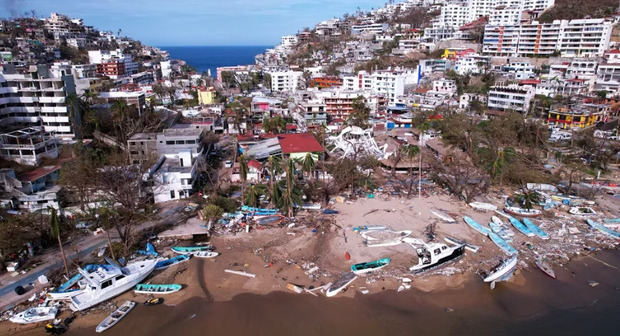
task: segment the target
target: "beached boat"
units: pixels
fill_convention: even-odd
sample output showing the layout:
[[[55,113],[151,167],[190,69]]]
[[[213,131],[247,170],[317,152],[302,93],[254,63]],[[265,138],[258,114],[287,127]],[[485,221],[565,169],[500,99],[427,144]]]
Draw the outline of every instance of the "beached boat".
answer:
[[[576,207],[572,207],[569,211],[569,213],[573,215],[585,217],[596,216],[597,213],[592,208],[588,207],[580,207],[574,206]]]
[[[353,272],[349,272],[340,277],[340,278],[330,285],[328,289],[326,290],[325,295],[328,297],[332,297],[336,295],[346,288],[348,286],[356,279],[357,279],[357,275]]]
[[[444,237],[444,240],[449,243],[453,245],[464,245],[466,249],[472,252],[477,253],[480,249],[482,247],[475,245],[471,244],[464,240],[453,237]]]
[[[536,266],[543,272],[549,276],[554,279],[556,279],[556,276],[552,268],[549,263],[548,263],[542,259],[541,260],[540,258],[535,261]]]
[[[549,235],[544,231],[537,226],[534,222],[527,218],[523,218],[522,221],[527,227],[533,233],[541,238],[546,240],[549,239]]]
[[[500,281],[508,279],[512,274],[516,268],[518,259],[516,254],[509,258],[504,260],[498,265],[491,270],[484,278],[484,282],[489,282],[494,283],[496,281]],[[493,283],[492,287],[494,287]]]
[[[173,293],[180,291],[182,289],[182,285],[178,284],[139,284],[135,286],[134,292],[138,294],[159,294],[161,295]]]
[[[484,226],[477,222],[473,219],[467,216],[464,216],[463,218],[465,222],[466,223],[472,228],[482,234],[486,236],[488,236],[491,231],[490,229]]]
[[[69,299],[73,296],[77,295],[83,290],[86,285],[85,281],[82,281],[83,275],[79,272],[61,285],[55,290],[48,292],[47,295],[51,300],[64,300]],[[102,264],[86,264],[83,268],[86,272],[90,273],[101,267],[102,268],[109,269],[113,266]]]
[[[543,191],[556,192],[558,191],[557,187],[554,186],[549,184],[535,183],[527,183],[526,186],[527,189],[537,191]]]
[[[389,229],[385,226],[356,226],[358,227],[353,227],[353,231],[356,232],[360,233],[364,231],[381,231]]]
[[[155,266],[154,270],[160,270],[165,269],[171,266],[182,263],[187,261],[191,258],[192,254],[180,254],[180,255],[167,259],[158,261]]]
[[[298,205],[295,207],[305,210],[320,210],[322,207],[320,203],[303,203],[305,204]]]
[[[199,251],[191,253],[193,257],[200,258],[212,258],[217,257],[220,253],[213,251]]]
[[[332,215],[333,214],[338,214],[339,212],[339,211],[331,209],[325,209],[321,212],[324,214]]]
[[[509,244],[502,238],[497,234],[493,232],[489,232],[489,238],[501,249],[507,254],[509,255],[513,255],[518,253],[516,249]]]
[[[586,219],[587,222],[591,227],[596,229],[605,234],[615,238],[620,238],[620,233],[609,228],[608,228],[601,224],[590,219]]]
[[[505,215],[516,229],[523,234],[529,237],[532,237],[536,235],[530,230],[525,225],[515,218],[511,216]]]
[[[620,218],[611,218],[609,219],[604,219],[604,222],[608,224],[615,224],[620,223]]]
[[[100,333],[110,328],[116,324],[122,319],[135,307],[136,303],[132,301],[125,301],[122,305],[102,321],[96,328],[96,333]]]
[[[525,217],[537,217],[541,215],[542,215],[542,211],[537,209],[528,209],[516,207],[505,207],[504,210],[505,212],[516,216]]]
[[[93,272],[89,273],[81,269],[77,269],[83,276],[88,285],[79,293],[71,298],[70,308],[74,311],[80,311],[89,308],[129,290],[139,283],[150,274],[153,270],[157,261],[156,259],[148,259],[141,261],[133,262],[124,267],[120,266],[114,262],[109,261],[113,267],[108,270],[101,267]]]
[[[494,205],[489,203],[479,202],[472,202],[468,204],[476,210],[483,211],[493,211],[497,210],[497,206]]]
[[[418,257],[418,264],[408,268],[414,273],[419,273],[440,267],[445,264],[459,259],[464,253],[465,245],[462,244],[450,246],[440,243],[428,243],[421,247],[416,248],[416,252]]]
[[[153,298],[146,300],[144,303],[144,305],[148,306],[152,306],[156,305],[161,304],[165,301],[164,300],[163,298]]]
[[[445,222],[450,223],[455,223],[456,221],[455,219],[441,211],[437,210],[431,210],[431,213]]]
[[[246,206],[245,205],[241,207],[241,210],[247,212],[252,212],[269,213],[274,214],[279,212],[279,209],[273,209],[261,208]]]
[[[190,254],[195,252],[204,251],[210,251],[214,249],[213,246],[209,245],[206,245],[202,246],[188,246],[190,247],[175,246],[171,248],[172,251],[179,254]]]
[[[49,320],[53,320],[58,312],[58,308],[54,306],[49,307],[34,307],[26,309],[26,310],[16,314],[9,318],[9,322],[10,321],[14,323],[23,324],[36,323],[45,321]]]
[[[489,221],[489,226],[492,232],[497,234],[498,235],[503,239],[507,241],[511,241],[514,234],[509,228],[509,227],[504,224],[497,216],[492,216],[491,221],[490,223]]]
[[[278,214],[274,214],[256,219],[255,220],[257,224],[262,226],[265,225],[276,225],[280,223],[286,219],[286,217],[282,215]]]
[[[356,274],[359,275],[367,273],[374,271],[379,270],[385,267],[391,262],[391,258],[384,258],[373,261],[355,264],[351,266],[351,271]]]

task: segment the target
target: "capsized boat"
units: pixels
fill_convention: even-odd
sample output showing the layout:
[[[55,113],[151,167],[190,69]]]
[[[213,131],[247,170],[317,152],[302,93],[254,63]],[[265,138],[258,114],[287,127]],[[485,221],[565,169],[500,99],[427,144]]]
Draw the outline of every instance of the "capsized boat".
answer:
[[[135,286],[134,292],[138,294],[159,294],[161,295],[168,294],[180,291],[182,289],[182,285],[178,284],[139,284]]]
[[[507,254],[509,255],[513,255],[518,253],[516,249],[509,244],[497,234],[493,232],[489,232],[489,238],[501,249]]]
[[[476,210],[483,211],[493,211],[497,210],[497,206],[489,203],[481,202],[473,202],[469,203],[469,205]]]
[[[518,259],[516,253],[509,258],[504,260],[498,265],[491,270],[484,278],[484,282],[491,282],[494,288],[494,282],[499,281],[506,280],[512,276],[512,274],[516,268]]]
[[[616,238],[620,238],[620,233],[611,229],[606,227],[603,225],[588,218],[589,219],[586,219],[587,222],[591,227],[596,229],[609,236]]]
[[[414,273],[419,273],[439,267],[447,263],[460,259],[464,253],[465,245],[463,244],[448,246],[446,244],[438,243],[427,243],[420,247],[416,248],[416,252],[418,257],[418,264],[408,268]]]
[[[549,263],[540,258],[535,261],[536,266],[543,272],[549,276],[554,279],[556,279],[556,276],[552,268]]]
[[[122,305],[102,321],[96,328],[96,333],[100,333],[110,328],[116,324],[122,319],[135,307],[136,303],[132,301],[125,301]]]
[[[209,251],[213,250],[213,246],[209,245],[206,245],[202,246],[191,246],[185,247],[179,246],[175,246],[171,248],[173,252],[180,254],[188,254],[201,251]]]
[[[522,221],[527,227],[527,228],[542,239],[549,239],[549,235],[544,231],[537,226],[534,222],[527,218],[523,218]]]
[[[578,216],[587,217],[596,216],[597,213],[592,208],[588,207],[580,207],[574,206],[576,207],[572,207],[569,211],[570,214]]]
[[[48,307],[32,307],[25,310],[10,317],[9,320],[14,323],[23,324],[36,323],[45,321],[55,319],[56,315],[58,312],[58,308],[54,306]]]
[[[443,212],[438,210],[431,210],[431,213],[442,220],[447,223],[455,223],[456,221],[455,219]]]
[[[542,215],[542,211],[537,209],[528,209],[517,207],[505,207],[504,210],[505,212],[516,216],[525,217],[537,217],[541,215]]]
[[[359,275],[367,273],[374,271],[379,270],[385,267],[391,262],[391,258],[384,258],[373,261],[355,264],[351,266],[351,271],[356,274]]]
[[[154,259],[149,259],[130,263],[124,267],[119,266],[115,261],[108,260],[112,267],[108,270],[101,267],[90,273],[88,273],[79,267],[78,271],[82,274],[87,285],[80,293],[71,298],[70,308],[74,311],[79,311],[87,309],[109,299],[121,294],[126,291],[131,289],[149,275],[153,270],[158,260]]]
[[[486,236],[488,236],[491,231],[490,229],[484,226],[477,222],[473,219],[467,216],[462,217],[466,223],[472,228],[482,234]]]
[[[325,294],[328,297],[332,297],[336,295],[346,288],[348,286],[356,279],[357,279],[357,275],[353,272],[349,272],[341,276],[340,278],[330,285]]]
[[[197,258],[213,258],[218,256],[219,254],[218,252],[212,251],[196,251],[198,252],[193,252],[192,255]]]
[[[154,270],[160,270],[165,269],[171,266],[182,263],[187,261],[191,258],[192,254],[180,254],[180,255],[167,259],[158,261],[155,266]]]

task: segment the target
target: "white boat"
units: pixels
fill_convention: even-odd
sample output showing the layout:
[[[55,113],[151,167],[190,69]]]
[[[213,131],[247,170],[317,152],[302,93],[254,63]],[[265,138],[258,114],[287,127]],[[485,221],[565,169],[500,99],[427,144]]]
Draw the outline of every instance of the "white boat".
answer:
[[[101,322],[96,328],[96,333],[100,333],[110,328],[119,322],[123,318],[135,307],[136,303],[132,301],[126,301],[116,310]]]
[[[557,192],[558,191],[557,187],[554,186],[549,184],[537,183],[526,183],[526,188],[530,190],[539,191]]]
[[[437,217],[441,219],[445,222],[450,223],[455,223],[456,221],[455,219],[441,211],[437,210],[431,210],[431,213]]]
[[[408,268],[414,273],[419,273],[436,268],[442,265],[459,259],[464,253],[465,245],[461,244],[450,246],[440,243],[428,243],[421,247],[415,249],[418,256],[418,264]]]
[[[582,207],[574,206],[576,207],[572,207],[569,211],[570,214],[578,216],[587,217],[595,216],[597,214],[596,211],[589,207]]]
[[[337,280],[332,284],[329,287],[326,291],[325,295],[328,297],[332,297],[338,294],[339,293],[348,286],[356,279],[357,279],[357,275],[354,272],[350,272],[345,274]]]
[[[134,262],[122,268],[114,262],[109,262],[114,266],[109,269],[99,268],[93,272],[89,273],[80,268],[79,271],[83,276],[87,284],[86,288],[77,295],[71,298],[70,308],[74,311],[80,311],[89,308],[131,289],[143,280],[153,271],[158,259],[148,259],[146,260]]]
[[[9,321],[20,324],[25,324],[41,322],[49,320],[53,320],[58,312],[58,308],[54,306],[49,307],[34,307],[26,309],[26,310],[16,314],[9,318]]]
[[[190,254],[194,257],[199,258],[213,258],[218,256],[219,254],[218,252],[212,251],[196,251],[198,252],[193,252]]]
[[[444,240],[449,243],[453,245],[457,245],[462,244],[464,245],[466,249],[474,253],[477,253],[480,249],[482,247],[475,245],[471,244],[464,240],[453,237],[444,237]]]
[[[505,207],[504,210],[506,213],[522,217],[536,217],[542,215],[542,211],[537,209],[528,209],[517,207]]]
[[[510,277],[516,268],[518,259],[518,257],[516,254],[511,257],[503,261],[497,266],[490,271],[488,275],[484,278],[484,282],[489,282],[494,283],[495,281],[499,281],[504,280]]]
[[[476,210],[483,211],[493,211],[497,210],[498,207],[494,205],[489,203],[479,202],[472,202],[468,204]]]

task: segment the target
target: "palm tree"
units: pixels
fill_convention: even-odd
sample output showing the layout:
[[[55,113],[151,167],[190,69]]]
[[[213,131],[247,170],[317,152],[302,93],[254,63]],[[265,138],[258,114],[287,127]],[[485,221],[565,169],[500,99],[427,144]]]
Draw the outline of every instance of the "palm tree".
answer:
[[[412,196],[411,195],[412,188],[414,183],[413,168],[412,162],[414,157],[418,156],[420,152],[419,146],[409,144],[404,146],[401,150],[403,155],[407,157],[409,159],[410,163],[409,173],[411,180],[409,187],[408,193],[408,197]],[[419,170],[422,167],[418,167]],[[422,181],[418,181],[419,184]]]
[[[108,207],[104,206],[97,209],[97,214],[100,221],[100,225],[106,233],[108,245],[109,250],[113,260],[116,260],[109,231],[114,227],[111,221],[116,215],[118,215],[115,211]]]
[[[239,156],[240,172],[240,176],[242,183],[242,205],[244,205],[245,185],[246,185],[248,170],[249,169],[247,163],[246,159],[244,155]]]
[[[82,122],[82,112],[84,108],[84,102],[74,93],[70,93],[65,99],[66,104],[69,110],[69,117],[75,133],[77,138],[80,139],[82,138],[81,130]]]
[[[292,217],[295,205],[301,203],[301,193],[295,182],[295,168],[294,161],[289,158],[285,163],[284,172],[285,170],[286,176],[285,181],[282,181],[281,186],[279,186],[283,188],[282,203],[282,207],[287,213],[289,217]]]
[[[61,239],[60,230],[60,222],[57,213],[56,209],[50,207],[50,218],[49,222],[50,222],[51,235],[57,239],[59,246],[64,265],[65,270],[65,274],[68,275],[69,273],[68,266]]]
[[[508,148],[498,149],[496,154],[496,158],[493,162],[491,168],[491,176],[494,178],[499,176],[500,180],[500,185],[504,184],[503,183],[503,176],[505,171],[505,167],[507,163],[509,163],[516,154],[516,151],[511,147],[506,147]]]
[[[532,208],[534,204],[538,204],[541,200],[540,194],[538,192],[534,191],[525,190],[522,194],[519,194],[515,195],[515,197],[516,201],[520,204],[526,209],[532,209]]]
[[[253,207],[257,207],[259,204],[260,197],[266,193],[267,191],[267,186],[263,184],[255,184],[251,186],[250,186],[247,191],[245,196],[245,201],[248,205]]]
[[[309,174],[310,178],[314,176],[313,172],[316,165],[316,162],[314,158],[315,154],[309,152],[302,158],[298,159],[298,162],[301,166],[302,171]]]
[[[282,170],[281,163],[281,157],[276,155],[271,155],[268,159],[267,163],[269,170],[270,179],[269,181],[269,185],[271,192],[271,201],[276,208],[280,205],[281,195],[279,188],[277,184],[276,177],[277,175],[281,174]]]

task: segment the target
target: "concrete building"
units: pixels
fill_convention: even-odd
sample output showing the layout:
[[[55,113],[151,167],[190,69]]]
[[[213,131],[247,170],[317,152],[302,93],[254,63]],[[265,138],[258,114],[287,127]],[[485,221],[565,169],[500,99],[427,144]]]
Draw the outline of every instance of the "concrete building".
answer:
[[[301,83],[303,72],[297,71],[287,70],[289,71],[282,71],[270,72],[271,80],[271,87],[272,91],[277,92],[293,92],[298,89]]]
[[[327,125],[327,104],[323,101],[309,101],[303,103],[299,106],[300,114],[303,115],[306,125],[310,126],[313,125]]]
[[[351,33],[354,34],[380,34],[387,30],[390,26],[386,23],[370,23],[366,24],[362,24],[356,25],[351,26]]]
[[[23,165],[37,166],[43,159],[53,159],[57,158],[59,153],[57,139],[51,134],[43,131],[41,127],[30,127],[13,131],[6,133],[0,134],[0,157],[6,160],[14,161]]]
[[[157,133],[135,133],[127,142],[127,150],[129,154],[129,159],[132,164],[139,164],[144,162],[148,162],[157,158]]]
[[[60,166],[44,166],[18,175],[13,169],[0,169],[0,204],[7,208],[30,212],[35,212],[39,211],[46,213],[49,207],[60,209],[60,205],[58,199],[57,194],[62,188],[56,185],[59,176]]]
[[[163,202],[181,199],[189,197],[192,191],[197,174],[196,166],[194,163],[191,152],[187,151],[182,151],[174,155],[164,156],[151,168],[152,187],[152,191],[155,203]]]
[[[439,79],[434,81],[433,82],[433,91],[443,94],[451,96],[455,94],[457,91],[457,87],[456,82],[455,80],[445,79]]]
[[[158,156],[168,156],[173,157],[181,152],[189,152],[192,158],[199,156],[202,151],[202,140],[203,130],[194,128],[172,128],[168,129],[164,129],[162,133],[157,134],[157,143],[156,145]]]
[[[516,55],[518,47],[520,32],[520,26],[496,26],[486,25],[485,27],[483,43],[483,54],[494,56],[511,56]]]
[[[210,105],[215,104],[215,99],[216,95],[215,88],[211,87],[206,88],[202,87],[201,87],[197,90],[198,100],[198,101],[200,105]]]
[[[612,28],[612,23],[603,19],[580,19],[563,22],[563,28],[560,33],[560,42],[559,49],[562,57],[590,57],[603,56],[604,52],[608,49]]]
[[[109,108],[115,101],[119,100],[123,100],[128,105],[135,106],[138,111],[141,112],[146,108],[146,100],[144,92],[140,91],[111,91],[109,92],[100,92],[97,99],[100,104],[108,105]]]
[[[522,87],[515,85],[508,85],[506,86],[495,86],[491,87],[488,96],[488,106],[489,110],[504,111],[515,111],[523,113],[527,112],[529,109],[531,100],[534,98],[535,90],[530,87]]]

